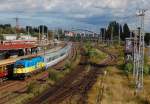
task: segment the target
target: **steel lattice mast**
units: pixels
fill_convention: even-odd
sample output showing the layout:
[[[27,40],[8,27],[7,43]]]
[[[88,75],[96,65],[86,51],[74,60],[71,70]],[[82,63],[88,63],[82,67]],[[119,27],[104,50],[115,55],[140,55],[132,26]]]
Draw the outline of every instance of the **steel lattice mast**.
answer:
[[[145,9],[141,9],[141,11],[140,9],[137,15],[139,19],[140,23],[140,27],[138,28],[139,32],[138,31],[139,36],[137,36],[139,37],[135,36],[134,49],[134,63],[133,76],[135,77],[136,85],[136,92],[137,92],[143,88],[143,77],[144,61],[144,47],[145,49],[144,40],[144,34],[145,36],[144,27],[144,18],[146,10]]]

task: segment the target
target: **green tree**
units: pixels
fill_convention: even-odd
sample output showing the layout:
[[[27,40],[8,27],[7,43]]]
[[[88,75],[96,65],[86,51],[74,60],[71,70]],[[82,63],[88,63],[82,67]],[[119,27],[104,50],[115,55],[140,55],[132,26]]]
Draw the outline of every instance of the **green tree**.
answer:
[[[150,33],[146,33],[145,36],[145,41],[146,45],[150,45]]]
[[[119,25],[120,27],[119,23],[115,22],[117,21],[114,21],[110,22],[108,27],[107,32],[106,38],[109,39],[111,39],[111,35],[113,32],[113,37],[114,39],[118,39],[119,29]]]
[[[121,38],[124,42],[125,38],[130,37],[130,30],[127,24],[125,23],[123,27],[123,33],[121,34]]]

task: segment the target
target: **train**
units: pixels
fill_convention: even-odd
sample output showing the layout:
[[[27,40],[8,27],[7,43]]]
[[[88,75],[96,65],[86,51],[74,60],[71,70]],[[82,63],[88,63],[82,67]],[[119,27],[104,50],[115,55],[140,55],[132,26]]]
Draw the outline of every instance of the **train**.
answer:
[[[71,49],[71,44],[68,44],[68,45],[58,51],[49,53],[47,51],[44,55],[31,58],[22,59],[17,61],[16,63],[15,61],[14,67],[13,74],[16,79],[16,77],[19,78],[24,78],[30,76],[32,76],[32,74],[37,73],[41,71],[46,70],[50,67],[56,64],[61,61],[68,56],[69,53]]]
[[[1,81],[2,83],[3,79],[7,78],[8,74],[8,71],[6,70],[6,66],[1,66],[0,69],[0,83]]]
[[[45,68],[44,58],[40,56],[37,57],[29,58],[18,60],[20,61],[15,62],[14,67],[14,71],[13,72],[15,77],[22,77],[23,78],[30,75],[32,73],[38,70],[39,69],[43,68],[44,66]]]
[[[43,55],[30,58],[27,58],[21,59],[17,61],[12,65],[8,66],[1,66],[0,69],[0,81],[2,81],[4,79],[9,77],[10,75],[14,78],[23,78],[23,79],[27,77],[31,76],[36,73],[38,73],[42,71],[46,70],[50,67],[65,59],[69,54],[71,50],[72,45],[73,44],[69,43],[64,47],[62,48],[57,51],[53,52],[51,50],[47,51],[45,51],[45,53]]]

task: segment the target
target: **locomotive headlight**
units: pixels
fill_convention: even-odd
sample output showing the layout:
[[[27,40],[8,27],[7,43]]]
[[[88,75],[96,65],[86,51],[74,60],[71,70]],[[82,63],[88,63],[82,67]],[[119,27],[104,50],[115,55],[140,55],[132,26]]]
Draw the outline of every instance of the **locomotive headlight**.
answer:
[[[23,73],[23,69],[21,68],[15,68],[14,71],[14,73]]]
[[[17,68],[14,68],[14,73],[18,72],[17,71]]]

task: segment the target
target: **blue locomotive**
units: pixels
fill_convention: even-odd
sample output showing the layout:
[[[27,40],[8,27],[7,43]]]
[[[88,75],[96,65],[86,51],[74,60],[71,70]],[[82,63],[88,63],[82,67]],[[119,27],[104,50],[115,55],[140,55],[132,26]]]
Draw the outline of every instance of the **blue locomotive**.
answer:
[[[18,61],[14,64],[14,76],[19,77],[25,77],[29,75],[32,75],[32,73],[40,71],[42,69],[47,69],[52,66],[63,60],[63,59],[67,57],[71,49],[71,45],[70,44],[61,49],[56,52],[53,52],[47,53],[44,55],[36,57],[24,59],[22,59]]]

